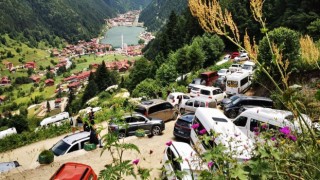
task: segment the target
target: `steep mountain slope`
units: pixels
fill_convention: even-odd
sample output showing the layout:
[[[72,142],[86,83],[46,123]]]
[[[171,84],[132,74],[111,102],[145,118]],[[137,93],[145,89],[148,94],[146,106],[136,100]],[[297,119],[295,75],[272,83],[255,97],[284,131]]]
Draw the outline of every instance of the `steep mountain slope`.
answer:
[[[61,1],[55,0],[26,0],[22,1],[14,0],[0,0],[0,19],[1,23],[0,30],[0,34],[8,34],[13,38],[26,42],[29,42],[29,45],[34,46],[41,40],[53,45],[53,39],[57,36],[65,39],[70,42],[75,42],[81,39],[88,39],[97,35],[100,31],[105,18],[115,17],[118,12],[124,12],[130,9],[138,9],[147,5],[150,0],[140,0],[136,1],[130,0],[92,0],[88,1],[70,0],[65,0]]]
[[[186,0],[152,0],[152,2],[142,11],[140,16],[139,21],[144,22],[144,25],[149,29],[147,30],[154,31],[159,30],[165,23],[169,16],[172,11],[175,11],[176,14],[179,14],[185,10],[187,6],[188,1]]]

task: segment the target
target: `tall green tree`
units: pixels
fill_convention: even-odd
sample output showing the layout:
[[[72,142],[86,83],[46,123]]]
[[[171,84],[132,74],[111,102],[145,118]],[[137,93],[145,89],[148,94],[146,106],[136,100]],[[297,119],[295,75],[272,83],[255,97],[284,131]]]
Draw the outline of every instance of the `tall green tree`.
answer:
[[[47,106],[46,104],[47,110],[47,112],[50,112],[51,110],[50,104],[48,100],[47,101]]]
[[[107,69],[104,61],[102,61],[102,63],[98,66],[95,76],[95,82],[97,86],[99,91],[103,91],[104,90],[109,86],[110,86],[109,78],[110,74],[109,70]]]
[[[94,74],[92,73],[90,73],[89,80],[89,82],[85,89],[84,93],[82,97],[82,105],[83,105],[90,99],[96,95],[99,91],[99,89],[94,79]]]

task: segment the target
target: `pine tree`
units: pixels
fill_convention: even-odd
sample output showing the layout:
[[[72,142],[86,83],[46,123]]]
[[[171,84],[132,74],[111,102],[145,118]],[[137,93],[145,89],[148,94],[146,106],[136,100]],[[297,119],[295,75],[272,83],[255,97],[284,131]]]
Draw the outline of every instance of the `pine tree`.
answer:
[[[97,86],[99,91],[101,91],[105,90],[108,86],[108,78],[109,74],[104,61],[102,61],[102,62],[98,67],[96,73],[95,82]]]
[[[48,100],[47,102],[47,112],[50,112],[51,110],[50,104]]]
[[[83,105],[90,99],[96,95],[99,91],[98,87],[95,81],[94,80],[94,76],[92,72],[89,77],[89,81],[88,85],[87,85],[82,98],[82,105]]]

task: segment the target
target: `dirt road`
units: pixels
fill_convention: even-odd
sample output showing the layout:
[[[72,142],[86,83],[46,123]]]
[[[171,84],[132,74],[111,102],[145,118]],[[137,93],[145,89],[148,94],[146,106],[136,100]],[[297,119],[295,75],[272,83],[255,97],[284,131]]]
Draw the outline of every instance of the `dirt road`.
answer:
[[[0,162],[3,162],[17,160],[22,166],[12,170],[9,172],[0,174],[0,180],[4,179],[9,180],[13,179],[16,180],[21,180],[25,179],[30,180],[48,180],[54,172],[58,169],[60,165],[66,162],[75,162],[87,164],[91,166],[98,175],[100,170],[104,169],[104,166],[112,161],[110,153],[106,151],[100,156],[102,149],[98,149],[91,151],[80,150],[63,156],[55,157],[54,162],[49,165],[41,165],[36,161],[41,150],[50,148],[54,144],[66,135],[62,136],[58,137],[35,143],[24,147],[19,148],[7,153],[0,154]],[[160,177],[160,169],[162,166],[162,158],[165,147],[165,143],[171,140],[175,141],[173,134],[173,128],[175,121],[170,121],[165,124],[166,128],[161,136],[155,136],[151,138],[146,137],[140,138],[133,136],[125,138],[123,142],[129,142],[137,145],[140,149],[140,154],[132,151],[125,153],[124,158],[130,160],[140,159],[139,166],[146,168],[152,169],[151,175],[154,179]],[[125,179],[131,179],[130,177]]]

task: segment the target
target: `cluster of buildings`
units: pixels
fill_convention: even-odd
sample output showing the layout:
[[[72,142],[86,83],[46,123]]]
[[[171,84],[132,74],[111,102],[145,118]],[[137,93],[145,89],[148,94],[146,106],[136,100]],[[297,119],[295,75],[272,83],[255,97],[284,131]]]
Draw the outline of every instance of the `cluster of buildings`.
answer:
[[[109,27],[120,26],[143,26],[143,23],[138,23],[138,18],[141,11],[137,10],[133,11],[130,11],[124,14],[120,14],[116,17],[111,19],[105,19],[106,22]]]

